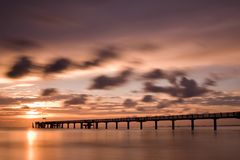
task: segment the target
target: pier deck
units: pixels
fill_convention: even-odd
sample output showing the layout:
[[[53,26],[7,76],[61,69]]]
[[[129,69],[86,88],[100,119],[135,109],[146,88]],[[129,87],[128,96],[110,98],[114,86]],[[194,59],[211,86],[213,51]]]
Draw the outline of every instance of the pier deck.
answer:
[[[220,119],[234,119],[232,118],[240,119],[240,112],[226,112],[224,113],[218,113],[198,114],[179,115],[165,116],[156,116],[136,117],[116,118],[98,119],[94,119],[74,120],[54,121],[39,121],[34,123],[33,126],[35,128],[64,128],[64,124],[67,124],[67,128],[69,128],[70,124],[73,124],[73,128],[76,128],[76,124],[80,123],[80,128],[83,129],[83,128],[92,129],[90,128],[98,129],[99,123],[105,123],[105,129],[108,129],[108,123],[115,123],[116,125],[115,129],[118,129],[118,123],[124,122],[127,123],[127,129],[130,129],[130,122],[139,122],[140,129],[143,129],[143,122],[151,121],[154,122],[155,129],[159,128],[158,127],[158,121],[172,121],[172,128],[174,131],[175,127],[175,121],[182,120],[190,120],[191,122],[191,128],[193,131],[195,126],[193,121],[203,119],[212,119],[213,121],[213,126],[214,130],[217,130],[217,120]]]

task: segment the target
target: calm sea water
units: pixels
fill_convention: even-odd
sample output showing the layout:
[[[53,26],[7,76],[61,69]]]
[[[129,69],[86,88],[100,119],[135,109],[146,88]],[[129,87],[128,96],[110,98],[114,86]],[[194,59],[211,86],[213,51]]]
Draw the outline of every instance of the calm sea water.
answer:
[[[176,129],[174,132],[169,129],[160,129],[156,131],[151,129],[147,130],[81,130],[77,129],[51,130],[42,130],[38,129],[28,130],[0,130],[0,159],[3,160],[77,160],[81,159],[85,160],[194,160],[237,160],[240,156],[240,127],[236,128],[223,128],[215,132],[210,128],[198,128],[192,133],[189,128]]]

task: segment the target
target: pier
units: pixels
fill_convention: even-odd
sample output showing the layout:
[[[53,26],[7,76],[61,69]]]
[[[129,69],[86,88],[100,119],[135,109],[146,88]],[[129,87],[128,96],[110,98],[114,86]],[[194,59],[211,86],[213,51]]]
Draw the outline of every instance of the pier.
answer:
[[[146,122],[150,121],[154,123],[154,129],[158,129],[158,122],[161,121],[171,121],[172,123],[172,130],[176,129],[175,128],[175,122],[178,121],[183,120],[187,120],[191,121],[191,130],[195,130],[195,123],[193,123],[197,120],[201,120],[206,119],[213,120],[213,129],[217,131],[217,120],[220,119],[240,119],[240,112],[226,112],[224,113],[218,113],[198,114],[179,115],[165,116],[156,116],[136,117],[119,118],[99,119],[95,119],[75,120],[53,121],[40,121],[33,123],[33,128],[60,128],[58,129],[65,128],[70,128],[70,124],[72,124],[74,129],[77,128],[75,124],[80,124],[80,129],[99,129],[99,125],[100,123],[104,123],[105,125],[105,129],[108,129],[108,124],[111,123],[115,123],[115,128],[118,129],[119,122],[120,123],[127,123],[127,129],[130,129],[130,123],[133,122],[138,122],[139,124],[139,128],[143,130],[143,123]]]

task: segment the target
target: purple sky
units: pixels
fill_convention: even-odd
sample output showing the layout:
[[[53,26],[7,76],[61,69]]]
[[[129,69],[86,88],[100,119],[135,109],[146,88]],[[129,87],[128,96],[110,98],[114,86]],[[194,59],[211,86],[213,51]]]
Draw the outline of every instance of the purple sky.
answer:
[[[134,115],[177,114],[234,111],[239,111],[240,101],[240,44],[240,2],[235,0],[130,0],[124,0],[118,1],[106,0],[102,3],[98,0],[84,1],[80,0],[72,1],[62,0],[40,1],[24,0],[20,1],[14,0],[1,0],[0,11],[0,19],[1,23],[0,32],[0,90],[0,123],[13,122],[20,120],[46,117],[50,119],[57,118],[72,118],[126,116]]]

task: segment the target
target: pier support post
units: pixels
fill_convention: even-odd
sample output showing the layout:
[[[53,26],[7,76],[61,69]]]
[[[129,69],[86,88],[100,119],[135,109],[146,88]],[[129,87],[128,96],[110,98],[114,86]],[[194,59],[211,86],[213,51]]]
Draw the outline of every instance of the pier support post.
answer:
[[[158,128],[158,121],[155,121],[155,130],[159,129]]]
[[[172,120],[172,130],[175,130],[175,120]]]
[[[83,129],[83,123],[81,121],[80,126],[80,128]]]
[[[108,122],[105,122],[105,129],[108,129]]]
[[[116,122],[116,129],[118,129],[118,122]]]
[[[127,128],[129,131],[130,127],[130,122],[128,120],[127,124]]]
[[[87,128],[90,129],[91,129],[92,124],[91,123],[87,123]]]
[[[95,123],[95,128],[98,129],[98,122]]]
[[[73,123],[73,127],[75,130],[76,125],[75,127],[75,123]]]
[[[217,129],[217,119],[215,118],[213,119],[214,123],[214,131],[218,130]]]
[[[63,125],[65,124],[61,123],[61,128],[65,127]]]
[[[69,130],[69,123],[67,123],[67,127]]]
[[[140,121],[140,128],[142,131],[143,127],[143,123],[144,122]]]
[[[191,130],[194,130],[194,126],[195,128],[194,123],[194,119],[191,119]]]

